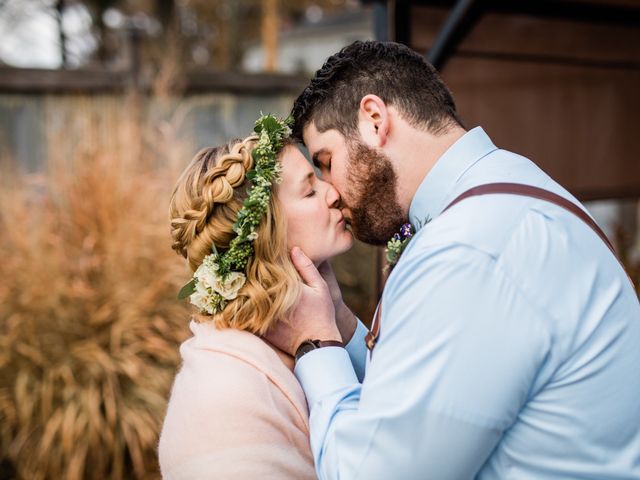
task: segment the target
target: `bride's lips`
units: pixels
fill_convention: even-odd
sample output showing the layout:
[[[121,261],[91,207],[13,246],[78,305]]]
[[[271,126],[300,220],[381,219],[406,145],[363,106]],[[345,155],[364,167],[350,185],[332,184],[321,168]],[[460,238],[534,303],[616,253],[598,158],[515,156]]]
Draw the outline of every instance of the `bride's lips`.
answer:
[[[337,226],[340,228],[351,231],[351,223],[350,219],[344,216],[337,222]]]

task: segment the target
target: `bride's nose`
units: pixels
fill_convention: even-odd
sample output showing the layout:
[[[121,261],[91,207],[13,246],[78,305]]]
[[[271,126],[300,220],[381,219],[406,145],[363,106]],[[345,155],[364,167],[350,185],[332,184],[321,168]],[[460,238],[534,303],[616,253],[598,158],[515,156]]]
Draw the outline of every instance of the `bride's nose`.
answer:
[[[340,203],[340,195],[338,191],[329,183],[325,182],[327,186],[327,191],[326,195],[327,203],[330,208],[338,208]]]

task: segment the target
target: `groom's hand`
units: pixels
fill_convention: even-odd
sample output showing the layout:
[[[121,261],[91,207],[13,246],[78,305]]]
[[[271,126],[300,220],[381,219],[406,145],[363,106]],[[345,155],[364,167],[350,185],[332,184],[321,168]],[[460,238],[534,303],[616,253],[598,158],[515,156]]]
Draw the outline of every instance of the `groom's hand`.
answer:
[[[343,341],[339,330],[336,324],[334,306],[328,286],[310,259],[298,247],[294,247],[291,252],[291,258],[303,281],[299,302],[293,309],[288,321],[280,321],[276,328],[267,332],[266,339],[274,345],[290,354],[294,355],[300,344],[307,339],[330,340]]]

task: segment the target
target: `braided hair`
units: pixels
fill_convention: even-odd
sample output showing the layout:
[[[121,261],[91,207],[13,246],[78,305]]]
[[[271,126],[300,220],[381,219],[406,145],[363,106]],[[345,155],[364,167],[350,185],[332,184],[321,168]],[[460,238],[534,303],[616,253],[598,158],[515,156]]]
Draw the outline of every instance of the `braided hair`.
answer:
[[[253,167],[251,151],[257,140],[257,136],[250,136],[244,140],[220,147],[209,147],[198,152],[177,183],[172,197],[170,214],[171,222],[172,248],[188,260],[190,268],[195,271],[205,256],[211,253],[212,245],[225,249],[235,234],[232,227],[236,215],[246,195],[245,177],[247,171]]]
[[[206,148],[197,153],[178,180],[171,198],[169,212],[172,242],[172,248],[186,259],[191,271],[195,271],[214,247],[219,251],[225,251],[235,236],[233,225],[246,197],[249,184],[245,174],[253,168],[252,151],[259,139],[255,134],[242,140],[233,140],[228,145]],[[276,322],[285,317],[290,309],[297,301],[300,290],[297,273],[290,260],[286,245],[286,223],[278,204],[277,195],[273,195],[266,214],[257,230],[260,234],[258,239],[254,241],[254,255],[246,266],[247,281],[234,300],[223,311],[213,315],[213,320],[218,327],[228,327],[246,330],[262,335]],[[194,314],[196,321],[212,320],[208,315]]]

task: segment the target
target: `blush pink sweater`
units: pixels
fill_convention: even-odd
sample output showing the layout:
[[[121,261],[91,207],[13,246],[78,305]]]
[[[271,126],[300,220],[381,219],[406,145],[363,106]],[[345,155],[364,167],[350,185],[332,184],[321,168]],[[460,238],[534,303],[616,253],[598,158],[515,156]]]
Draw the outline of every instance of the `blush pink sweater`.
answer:
[[[291,360],[277,352],[260,338],[248,332],[230,329],[216,329],[212,324],[191,322],[190,327],[194,335],[180,346],[183,363],[174,383],[159,442],[159,458],[162,475],[165,480],[218,479],[293,479],[300,480],[316,478],[309,444],[308,409],[303,392],[292,371]]]

